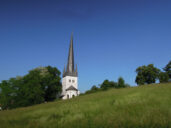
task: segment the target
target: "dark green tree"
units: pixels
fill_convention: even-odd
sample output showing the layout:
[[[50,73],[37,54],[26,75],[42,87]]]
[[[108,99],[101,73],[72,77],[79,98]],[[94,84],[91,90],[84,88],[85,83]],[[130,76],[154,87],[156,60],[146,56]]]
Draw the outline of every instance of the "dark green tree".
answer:
[[[51,101],[55,99],[56,99],[56,97],[61,91],[61,84],[60,80],[61,80],[60,76],[60,72],[57,68],[49,66],[47,67],[41,67],[31,70],[28,74],[23,77],[10,78],[12,79],[6,81],[2,81],[2,83],[0,83],[1,92],[0,95],[0,105],[1,103],[3,109],[8,109],[26,106],[28,106],[41,103],[45,101]]]
[[[160,83],[164,83],[169,81],[169,76],[167,72],[160,72],[159,77],[159,79]]]
[[[15,92],[11,84],[10,83],[11,80],[8,81],[4,80],[4,82],[3,80],[1,84],[0,82],[1,93],[0,94],[0,104],[2,105],[2,109],[10,109],[10,107],[13,101],[13,96],[14,98],[13,94],[14,96]]]
[[[100,89],[95,85],[93,85],[91,89],[91,91],[98,91]]]
[[[106,79],[107,80],[104,80],[102,84],[100,86],[101,89],[104,90],[108,89],[109,88],[118,88],[118,84],[116,82],[112,81],[110,81]]]
[[[169,62],[163,69],[168,75],[169,77],[170,82],[171,80],[171,61],[169,61]]]
[[[61,93],[62,87],[60,80],[61,81],[60,73],[61,74],[59,70],[58,69],[54,67],[48,66],[47,69],[49,73],[47,75],[43,80],[43,82],[45,89],[44,87],[45,91],[45,100],[47,101],[51,101],[55,99],[56,99],[57,96]]]
[[[37,104],[44,102],[44,95],[45,93],[42,87],[41,82],[42,78],[41,73],[39,70],[31,70],[27,75],[23,77],[23,83],[20,87],[18,91],[18,97],[17,101],[19,106],[17,107],[23,106],[27,106]]]
[[[114,88],[118,88],[118,83],[113,81],[110,81],[110,87]]]
[[[125,82],[123,78],[121,77],[119,77],[118,80],[118,88],[122,88],[125,87]]]
[[[144,66],[146,65],[138,67],[136,70],[137,75],[136,78],[135,82],[139,85],[141,85],[155,83],[159,76],[160,70],[158,68],[154,67],[154,65],[152,64],[148,64],[150,65]]]
[[[84,93],[87,94],[93,93],[99,91],[99,88],[95,85],[93,85],[90,90],[88,90]]]
[[[109,79],[108,81],[107,79],[105,80],[104,81],[101,85],[100,88],[103,90],[108,90],[106,89],[110,87]]]

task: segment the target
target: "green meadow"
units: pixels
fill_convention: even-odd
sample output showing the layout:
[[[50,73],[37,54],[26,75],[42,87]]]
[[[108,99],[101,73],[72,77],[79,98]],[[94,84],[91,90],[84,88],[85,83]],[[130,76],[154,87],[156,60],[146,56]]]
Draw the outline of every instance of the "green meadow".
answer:
[[[46,103],[29,107],[21,108],[10,110],[0,111],[0,128],[171,128],[171,83],[166,84],[157,84],[134,87],[119,89],[112,89],[95,93],[84,95],[68,100],[60,100],[53,102]]]

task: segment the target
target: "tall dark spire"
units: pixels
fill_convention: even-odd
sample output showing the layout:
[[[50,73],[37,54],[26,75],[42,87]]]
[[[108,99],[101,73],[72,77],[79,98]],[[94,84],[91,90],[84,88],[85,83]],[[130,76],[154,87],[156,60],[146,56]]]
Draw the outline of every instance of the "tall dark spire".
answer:
[[[73,45],[73,33],[71,36],[70,45],[68,58],[67,71],[67,72],[71,72],[70,73],[74,71],[74,58]]]
[[[73,43],[73,34],[72,32],[70,43],[69,52],[68,57],[67,68],[65,72],[63,73],[63,77],[68,76],[77,76],[77,72],[75,71],[74,62],[74,56]]]
[[[64,66],[63,75],[66,71],[65,70],[65,64]]]

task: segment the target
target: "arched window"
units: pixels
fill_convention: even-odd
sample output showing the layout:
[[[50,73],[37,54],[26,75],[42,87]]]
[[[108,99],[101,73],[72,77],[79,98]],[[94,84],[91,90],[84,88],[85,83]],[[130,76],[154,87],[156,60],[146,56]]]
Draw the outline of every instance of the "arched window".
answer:
[[[69,95],[67,95],[67,99],[69,99]]]

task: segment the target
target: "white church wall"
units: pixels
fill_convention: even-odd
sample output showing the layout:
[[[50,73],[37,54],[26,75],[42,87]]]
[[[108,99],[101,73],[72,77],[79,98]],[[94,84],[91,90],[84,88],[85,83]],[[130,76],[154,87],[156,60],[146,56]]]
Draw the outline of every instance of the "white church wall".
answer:
[[[65,95],[66,85],[66,77],[62,78],[62,95]]]
[[[66,96],[67,94],[67,99],[69,95],[69,99],[74,97],[77,96],[77,91],[71,90],[69,90],[68,92],[67,90]]]
[[[70,87],[71,85],[77,89],[78,87],[77,83],[78,85],[78,78],[77,77],[69,76],[64,77],[66,78],[66,88]]]
[[[74,88],[78,89],[78,77],[69,76],[65,76],[62,80],[62,95],[64,95],[63,99],[67,99],[67,93],[69,96],[69,98],[72,98],[72,95],[78,96],[79,94],[79,92],[73,90],[69,90],[67,91],[65,90],[71,86],[76,87]]]
[[[78,91],[73,90],[70,90],[66,91],[66,93],[64,97],[62,98],[64,99],[68,99],[73,98],[77,96],[78,96]]]
[[[71,85],[77,89],[78,89],[78,77],[68,76],[67,76],[63,78],[62,81],[62,87],[63,93],[68,87],[72,86]]]

